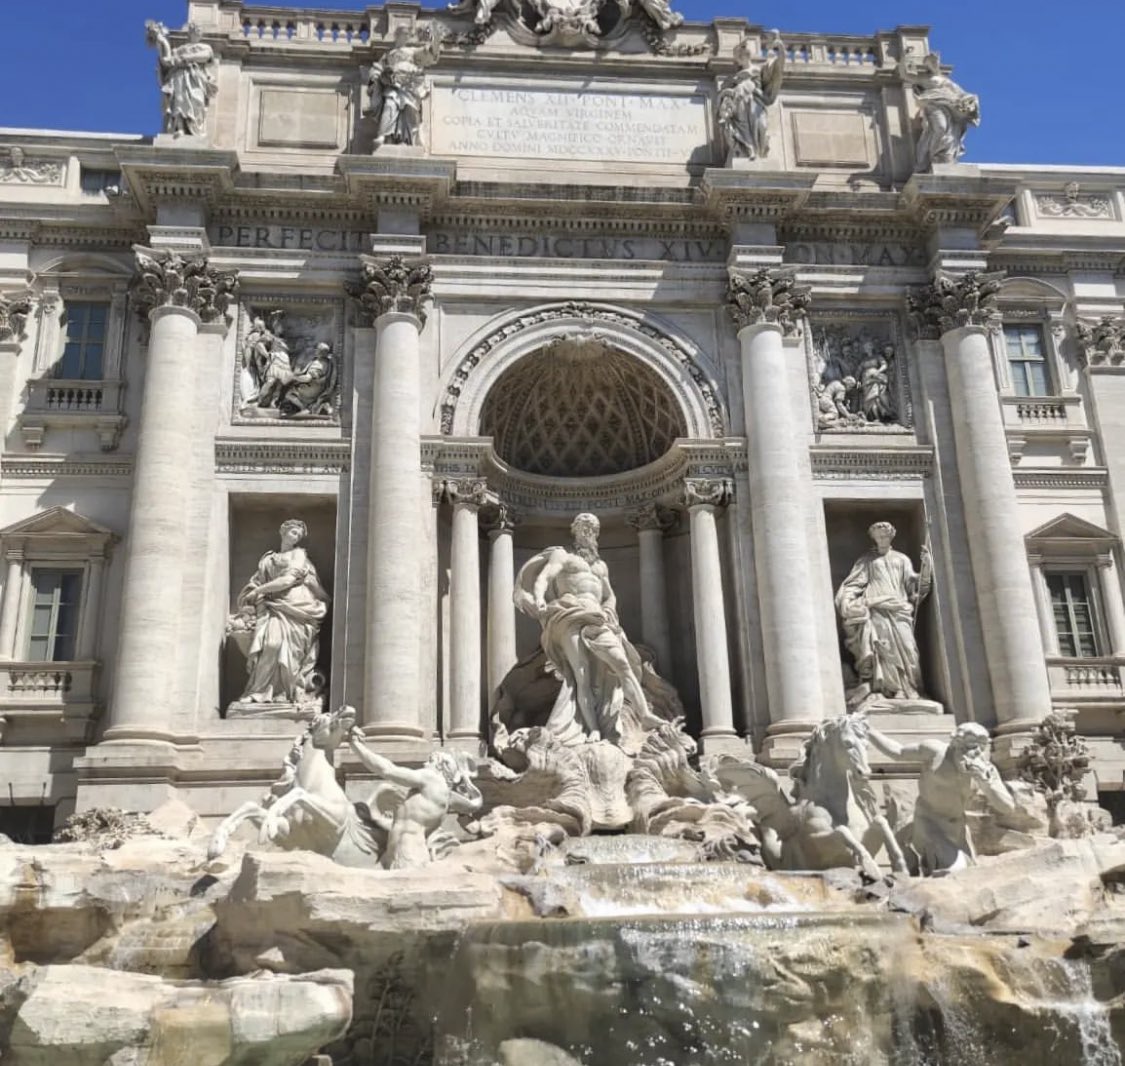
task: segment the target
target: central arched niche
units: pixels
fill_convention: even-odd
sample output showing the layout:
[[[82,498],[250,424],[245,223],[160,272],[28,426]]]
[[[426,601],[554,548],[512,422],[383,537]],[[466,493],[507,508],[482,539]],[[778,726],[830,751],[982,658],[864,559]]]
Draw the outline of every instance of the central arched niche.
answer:
[[[681,407],[661,377],[644,363],[614,347],[596,331],[579,331],[555,338],[506,369],[489,391],[481,411],[480,434],[493,437],[496,454],[514,469],[546,477],[577,478],[618,474],[642,467],[665,455],[675,439],[687,435]]]

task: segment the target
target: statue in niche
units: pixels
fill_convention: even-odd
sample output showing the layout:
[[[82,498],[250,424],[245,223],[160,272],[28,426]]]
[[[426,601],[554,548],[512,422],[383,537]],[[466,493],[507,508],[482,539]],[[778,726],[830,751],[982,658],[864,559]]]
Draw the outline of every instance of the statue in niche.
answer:
[[[915,569],[909,557],[891,547],[896,531],[890,522],[876,522],[867,531],[876,546],[858,559],[836,593],[835,603],[844,633],[845,644],[854,661],[858,682],[848,693],[849,707],[867,707],[892,700],[923,701],[919,652],[915,632],[917,609],[932,587],[932,565],[928,549],[923,546],[919,573]]]
[[[916,168],[920,171],[930,171],[934,164],[956,163],[964,153],[964,140],[970,125],[979,126],[981,117],[979,97],[967,92],[942,71],[940,56],[930,52],[918,63],[912,63],[909,57],[902,57],[898,70],[903,80],[912,87],[921,111],[923,131],[916,148]]]
[[[776,29],[770,46],[776,53],[760,65],[755,65],[750,38],[743,38],[734,50],[734,58],[739,68],[720,89],[717,102],[717,124],[722,132],[727,151],[727,161],[740,158],[754,160],[768,157],[770,149],[768,116],[770,107],[776,102],[781,89],[785,66],[785,46]]]
[[[254,574],[238,596],[236,610],[228,619],[227,633],[246,654],[248,680],[241,698],[228,710],[228,714],[283,713],[313,714],[322,710],[325,679],[317,667],[320,628],[329,608],[329,598],[303,545],[308,529],[302,520],[290,519],[280,526],[280,547],[263,555]]]
[[[607,740],[633,753],[639,750],[647,732],[660,727],[667,720],[654,712],[645,692],[644,676],[647,668],[636,648],[628,640],[617,617],[616,600],[605,563],[598,553],[599,520],[592,514],[578,514],[571,526],[575,548],[550,547],[524,564],[517,577],[514,598],[517,608],[542,625],[541,644],[549,668],[562,682],[545,727],[566,743]]]
[[[442,28],[435,24],[430,28],[414,31],[402,26],[396,31],[392,45],[379,62],[372,64],[367,82],[369,103],[365,113],[375,119],[376,130],[373,146],[377,150],[385,144],[412,146],[422,143],[422,116],[423,100],[430,95],[431,83],[425,71],[440,58]]]
[[[814,335],[814,388],[818,429],[858,431],[877,430],[887,427],[899,427],[902,423],[895,397],[897,364],[894,345],[887,339],[878,337],[865,328],[855,333],[842,326],[829,325],[818,328]]]
[[[285,311],[275,310],[268,317],[268,327],[261,316],[255,316],[243,346],[239,383],[240,413],[244,416],[261,416],[285,418],[334,418],[337,413],[337,368],[331,345],[306,336],[302,340],[303,354],[295,360],[283,331]]]
[[[899,831],[900,839],[912,849],[916,871],[926,876],[957,870],[975,861],[975,853],[967,826],[967,812],[975,793],[981,794],[988,805],[998,814],[1011,814],[1015,809],[1015,801],[990,759],[990,739],[987,729],[975,723],[961,723],[947,742],[927,740],[914,744],[900,744],[869,725],[867,739],[889,758],[919,764],[918,794],[912,823]]]
[[[193,22],[187,25],[188,42],[173,49],[164,23],[149,20],[146,24],[148,45],[158,49],[158,72],[163,102],[164,132],[175,136],[203,136],[206,131],[206,114],[208,106],[217,89],[214,52],[211,47],[203,42],[199,28]]]
[[[366,804],[372,822],[386,833],[386,845],[379,862],[384,869],[402,869],[423,866],[444,857],[459,841],[442,825],[448,814],[467,816],[478,813],[483,803],[482,794],[473,782],[469,760],[464,754],[441,750],[433,752],[419,769],[401,767],[370,749],[358,729],[353,728],[349,734],[350,746],[363,765],[384,783],[375,787]]]

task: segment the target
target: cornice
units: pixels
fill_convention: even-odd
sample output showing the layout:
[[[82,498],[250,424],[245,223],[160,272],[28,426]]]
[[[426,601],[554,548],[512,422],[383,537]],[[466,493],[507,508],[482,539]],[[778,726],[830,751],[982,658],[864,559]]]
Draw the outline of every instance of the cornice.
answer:
[[[1016,489],[1080,490],[1103,489],[1109,485],[1108,471],[1105,467],[1064,468],[1023,468],[1017,467],[1012,471]]]
[[[51,480],[63,477],[131,477],[133,470],[133,460],[131,456],[109,458],[40,454],[35,455],[4,455],[0,461],[0,477],[7,479],[36,480]]]
[[[151,217],[157,203],[164,200],[194,200],[212,204],[233,189],[240,164],[237,151],[200,148],[159,147],[147,146],[119,146],[115,153],[129,189],[142,212]]]

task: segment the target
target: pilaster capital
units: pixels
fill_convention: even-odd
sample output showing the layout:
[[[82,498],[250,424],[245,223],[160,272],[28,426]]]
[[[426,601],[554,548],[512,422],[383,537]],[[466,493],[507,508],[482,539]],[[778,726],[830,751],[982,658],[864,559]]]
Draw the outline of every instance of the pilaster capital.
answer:
[[[31,314],[32,306],[29,296],[25,294],[7,293],[0,293],[0,341],[17,340],[23,336],[27,317]]]
[[[498,498],[494,498],[491,502],[486,504],[481,515],[481,522],[485,532],[491,536],[505,533],[511,534],[522,518],[521,514],[508,504]]]
[[[362,313],[374,321],[383,315],[392,312],[412,314],[424,325],[426,318],[426,306],[432,299],[433,274],[429,261],[423,258],[406,258],[400,255],[392,255],[384,259],[361,255],[361,281],[347,283],[346,290],[357,302]]]
[[[1106,315],[1095,321],[1079,320],[1076,324],[1078,354],[1086,367],[1092,368],[1125,365],[1125,316]]]
[[[186,257],[172,251],[158,251],[134,246],[139,274],[133,285],[133,299],[141,314],[146,316],[160,307],[179,307],[192,311],[204,323],[226,323],[228,310],[238,294],[238,271],[222,271],[211,266],[207,258],[200,256]]]
[[[683,504],[690,510],[695,507],[702,506],[713,508],[723,507],[729,504],[733,498],[734,488],[733,480],[725,478],[711,479],[686,478],[683,483]]]
[[[798,335],[811,302],[811,287],[797,282],[795,266],[782,267],[765,267],[754,271],[728,270],[727,306],[738,330],[754,325],[771,324],[779,326],[786,337]]]
[[[938,269],[930,285],[906,295],[907,311],[915,336],[919,339],[939,339],[942,335],[955,329],[973,326],[989,329],[996,328],[1000,322],[1000,313],[997,306],[997,295],[1006,273],[1002,271],[985,272],[972,270],[960,274]]]
[[[649,503],[637,508],[626,515],[626,520],[628,524],[639,532],[646,531],[658,531],[665,534],[675,525],[676,515],[673,510],[655,503]]]
[[[496,495],[490,491],[486,480],[478,478],[446,479],[441,484],[441,498],[452,505],[459,505],[477,508],[496,503]]]

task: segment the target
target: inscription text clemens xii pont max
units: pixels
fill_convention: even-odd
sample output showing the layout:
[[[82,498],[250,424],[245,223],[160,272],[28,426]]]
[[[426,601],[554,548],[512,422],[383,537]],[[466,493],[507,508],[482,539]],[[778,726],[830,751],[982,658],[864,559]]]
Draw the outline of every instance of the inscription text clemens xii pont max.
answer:
[[[445,154],[560,159],[579,159],[678,164],[704,160],[710,153],[707,100],[703,94],[681,95],[577,90],[563,92],[491,87],[453,87],[434,84],[431,152]]]

